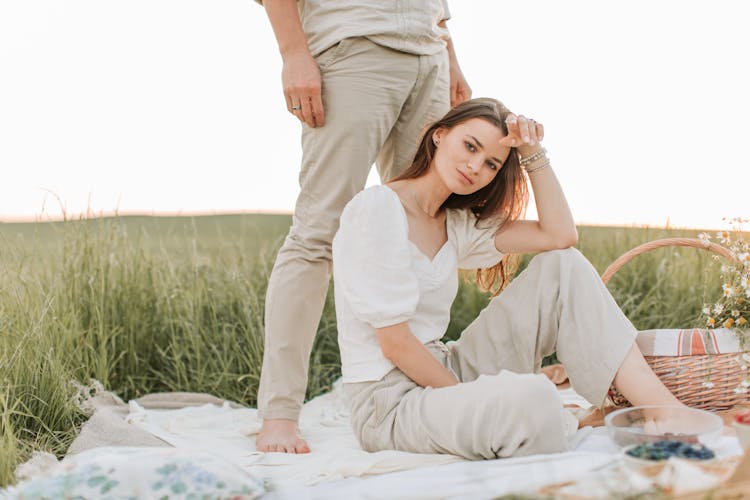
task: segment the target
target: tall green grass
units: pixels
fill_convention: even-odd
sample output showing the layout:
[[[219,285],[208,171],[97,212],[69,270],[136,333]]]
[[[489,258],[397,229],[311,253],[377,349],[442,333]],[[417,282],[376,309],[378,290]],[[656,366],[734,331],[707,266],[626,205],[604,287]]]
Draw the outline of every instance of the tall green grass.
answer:
[[[94,378],[126,400],[154,391],[202,391],[255,406],[263,348],[263,314],[265,290],[270,268],[291,220],[288,216],[243,216],[184,218],[127,217],[42,224],[0,224],[0,486],[12,483],[14,468],[34,450],[47,450],[62,456],[87,415],[75,404],[78,392],[73,380],[85,385]],[[717,263],[706,253],[693,249],[662,249],[639,257],[618,273],[609,288],[638,329],[700,326],[700,308],[720,291]],[[634,228],[581,227],[579,248],[600,272],[620,254],[640,243],[665,236],[694,236],[697,232]],[[312,353],[307,398],[328,390],[340,371],[332,293],[328,296]],[[456,338],[489,301],[472,283],[461,283],[446,338]]]

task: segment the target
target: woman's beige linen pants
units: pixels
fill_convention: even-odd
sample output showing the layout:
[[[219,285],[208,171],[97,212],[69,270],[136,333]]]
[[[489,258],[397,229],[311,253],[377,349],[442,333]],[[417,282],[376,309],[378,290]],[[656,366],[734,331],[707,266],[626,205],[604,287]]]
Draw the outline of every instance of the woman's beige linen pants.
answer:
[[[634,342],[636,330],[619,309],[592,266],[576,249],[543,252],[531,260],[528,267],[499,296],[495,297],[454,343],[431,342],[427,347],[463,383],[445,388],[421,388],[395,367],[381,381],[344,384],[351,406],[351,419],[355,434],[366,451],[390,449],[426,453],[448,453],[471,459],[485,459],[564,451],[567,447],[562,403],[552,382],[540,372],[542,358],[554,352],[566,368],[573,388],[591,403],[601,407],[616,372]]]
[[[316,56],[323,78],[323,102],[326,114],[326,125],[317,129],[303,126],[302,137],[303,156],[299,180],[301,190],[297,200],[291,228],[277,256],[269,281],[266,295],[264,356],[258,398],[258,407],[263,418],[298,419],[305,393],[310,353],[321,315],[332,269],[331,242],[338,227],[340,214],[348,201],[364,188],[371,165],[376,161],[381,179],[385,181],[404,171],[413,158],[418,141],[425,126],[442,117],[449,110],[449,83],[447,51],[427,56],[404,53],[380,46],[364,38],[349,38]]]

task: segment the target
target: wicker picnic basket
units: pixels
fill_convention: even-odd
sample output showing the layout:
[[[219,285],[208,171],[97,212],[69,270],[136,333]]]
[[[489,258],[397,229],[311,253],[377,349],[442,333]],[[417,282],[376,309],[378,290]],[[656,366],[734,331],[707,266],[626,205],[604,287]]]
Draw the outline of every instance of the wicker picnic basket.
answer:
[[[680,401],[689,406],[712,411],[726,410],[736,406],[750,404],[750,393],[736,390],[740,385],[746,372],[741,371],[738,357],[743,354],[734,352],[711,354],[697,354],[678,356],[654,356],[644,355],[647,362],[665,385]],[[729,249],[713,243],[691,238],[666,238],[649,242],[636,247],[616,259],[602,274],[602,280],[606,285],[614,274],[628,262],[638,255],[657,248],[672,246],[680,246],[693,247],[710,251],[731,260],[735,259]],[[630,403],[612,386],[609,394],[612,401],[616,406],[626,406]],[[712,384],[705,384],[708,379]]]

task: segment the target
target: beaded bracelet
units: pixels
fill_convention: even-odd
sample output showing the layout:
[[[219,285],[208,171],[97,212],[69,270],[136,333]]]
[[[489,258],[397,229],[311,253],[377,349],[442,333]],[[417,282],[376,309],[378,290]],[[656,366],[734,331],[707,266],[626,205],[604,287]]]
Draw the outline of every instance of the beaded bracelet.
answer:
[[[527,174],[531,174],[537,172],[550,166],[550,161],[549,159],[545,159],[541,164],[532,168],[525,168],[525,170]]]
[[[547,151],[543,146],[542,148],[530,156],[528,157],[522,158],[518,161],[523,168],[530,164],[542,157],[546,155]]]

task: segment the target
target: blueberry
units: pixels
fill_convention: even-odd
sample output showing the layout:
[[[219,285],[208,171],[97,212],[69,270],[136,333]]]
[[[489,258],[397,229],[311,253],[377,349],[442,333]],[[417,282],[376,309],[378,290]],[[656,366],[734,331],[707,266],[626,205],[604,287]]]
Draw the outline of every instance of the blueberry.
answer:
[[[634,457],[654,461],[665,460],[672,456],[690,459],[703,460],[714,458],[715,453],[701,444],[690,444],[675,440],[660,440],[660,441],[644,443],[634,447],[628,450],[627,454]]]

